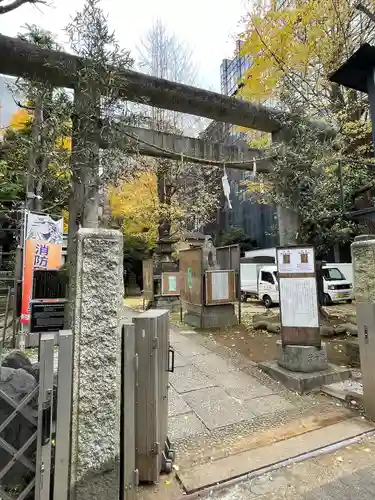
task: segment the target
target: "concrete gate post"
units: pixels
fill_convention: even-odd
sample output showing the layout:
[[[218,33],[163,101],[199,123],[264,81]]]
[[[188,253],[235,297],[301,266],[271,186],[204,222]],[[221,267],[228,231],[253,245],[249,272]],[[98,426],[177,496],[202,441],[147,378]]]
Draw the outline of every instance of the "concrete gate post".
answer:
[[[79,229],[77,237],[76,285],[75,292],[73,330],[74,338],[72,417],[70,464],[70,500],[102,500],[119,498],[120,476],[119,462],[120,448],[121,363],[121,346],[120,315],[123,297],[122,236],[119,231],[100,229]]]
[[[362,373],[363,397],[364,404],[367,416],[375,421],[375,372],[374,368],[375,356],[375,235],[363,235],[356,237],[354,243],[351,245],[356,306],[361,369]]]

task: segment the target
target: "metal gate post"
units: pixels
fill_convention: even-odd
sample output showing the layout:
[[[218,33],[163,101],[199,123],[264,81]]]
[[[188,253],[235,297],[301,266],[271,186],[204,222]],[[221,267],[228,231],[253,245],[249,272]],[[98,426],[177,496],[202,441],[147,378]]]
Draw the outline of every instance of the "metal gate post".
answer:
[[[158,389],[158,343],[155,312],[154,310],[150,310],[141,314],[133,319],[135,326],[135,332],[136,352],[138,356],[139,368],[136,386],[135,421],[136,456],[136,466],[139,471],[139,477],[140,481],[151,482],[157,483],[159,479],[161,460],[160,442],[159,438]]]
[[[133,324],[122,325],[122,371],[121,410],[121,453],[120,468],[121,466],[120,500],[136,500],[136,488],[138,485],[138,470],[135,469],[135,388],[137,383],[138,373],[138,357],[135,353],[135,332]]]
[[[72,389],[72,370],[73,348],[73,335],[71,330],[64,330],[59,332],[59,346],[58,369],[57,392],[57,411],[56,424],[54,482],[54,487],[53,500],[68,500],[69,476],[70,439],[71,429],[71,411]]]
[[[38,414],[37,448],[36,465],[35,500],[50,500],[51,451],[52,416],[53,400],[54,355],[55,333],[42,333],[40,340],[39,362],[40,366],[39,383]]]
[[[139,480],[155,483],[159,481],[160,471],[171,472],[174,453],[167,436],[168,426],[168,393],[169,371],[173,371],[174,359],[173,351],[169,344],[169,311],[152,309],[133,318],[135,326],[135,346],[139,359],[139,376],[136,385],[136,422],[135,426],[136,452],[136,466],[139,471]]]

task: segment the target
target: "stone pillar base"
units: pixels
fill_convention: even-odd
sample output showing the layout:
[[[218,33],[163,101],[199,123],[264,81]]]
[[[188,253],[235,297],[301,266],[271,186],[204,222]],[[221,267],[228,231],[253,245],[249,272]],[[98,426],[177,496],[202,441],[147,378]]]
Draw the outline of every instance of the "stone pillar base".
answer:
[[[209,329],[218,328],[223,328],[238,325],[238,320],[235,314],[235,307],[233,304],[229,304],[210,306],[202,306],[204,307],[193,306],[189,304],[185,304],[186,311],[184,315],[184,323],[197,328]]]
[[[278,365],[290,371],[308,373],[326,370],[328,365],[326,345],[323,342],[320,349],[312,346],[288,345],[283,348],[281,341],[277,341],[278,349]]]
[[[180,298],[176,296],[158,296],[156,297],[155,297],[152,304],[152,308],[161,309],[167,309],[171,312],[179,312],[180,310]]]

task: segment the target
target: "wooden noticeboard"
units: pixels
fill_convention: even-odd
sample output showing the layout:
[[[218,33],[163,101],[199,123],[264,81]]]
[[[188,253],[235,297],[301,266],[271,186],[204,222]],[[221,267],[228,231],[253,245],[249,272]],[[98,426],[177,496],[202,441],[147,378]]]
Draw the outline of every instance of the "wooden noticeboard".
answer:
[[[166,272],[162,274],[162,296],[180,296],[180,272]]]
[[[154,297],[154,287],[153,264],[153,259],[143,260],[143,295],[145,300],[152,301]]]
[[[180,284],[180,295],[182,300],[190,304],[199,306],[203,305],[203,277],[202,252],[202,248],[195,248],[193,249],[181,250],[179,254]]]
[[[279,286],[280,301],[281,335],[283,346],[288,345],[303,345],[320,347],[321,343],[319,319],[319,309],[317,289],[317,282],[315,262],[315,254],[314,247],[308,246],[301,246],[297,247],[283,247],[277,248],[277,259]]]
[[[216,254],[217,262],[221,269],[229,269],[235,271],[236,285],[236,293],[238,304],[237,310],[238,312],[238,320],[241,324],[241,312],[242,308],[241,299],[241,285],[240,262],[241,252],[240,245],[232,245],[221,247],[216,247]]]
[[[206,305],[212,305],[229,304],[236,301],[236,285],[235,270],[214,270],[212,271],[206,271],[205,275],[206,289]]]

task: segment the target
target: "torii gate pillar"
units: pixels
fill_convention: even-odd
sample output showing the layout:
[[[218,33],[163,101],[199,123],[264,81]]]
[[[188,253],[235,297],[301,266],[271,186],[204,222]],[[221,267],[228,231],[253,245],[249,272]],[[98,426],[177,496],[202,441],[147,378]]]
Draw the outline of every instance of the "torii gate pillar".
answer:
[[[299,227],[300,223],[298,213],[294,210],[290,208],[285,207],[279,204],[277,207],[278,233],[279,233],[279,243],[281,246],[294,245],[296,244],[298,235]],[[285,142],[287,138],[282,130],[272,133],[272,142]]]

